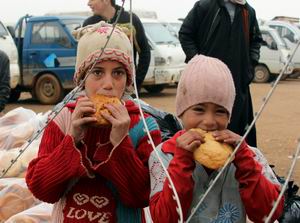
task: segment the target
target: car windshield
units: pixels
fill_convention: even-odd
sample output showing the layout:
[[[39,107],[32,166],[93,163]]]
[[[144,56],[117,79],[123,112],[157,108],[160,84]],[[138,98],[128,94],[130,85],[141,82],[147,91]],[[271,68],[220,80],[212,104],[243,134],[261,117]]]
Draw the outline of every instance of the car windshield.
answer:
[[[170,24],[175,31],[177,33],[178,33],[181,27],[182,23],[178,23],[172,22]]]
[[[157,44],[178,44],[179,42],[179,40],[171,34],[169,30],[161,24],[159,23],[143,23],[145,30],[145,31],[151,39],[153,41]]]
[[[68,19],[65,19],[61,21],[66,25],[67,29],[71,32],[70,33],[76,29],[81,27],[84,21],[84,19],[71,19],[73,20]]]

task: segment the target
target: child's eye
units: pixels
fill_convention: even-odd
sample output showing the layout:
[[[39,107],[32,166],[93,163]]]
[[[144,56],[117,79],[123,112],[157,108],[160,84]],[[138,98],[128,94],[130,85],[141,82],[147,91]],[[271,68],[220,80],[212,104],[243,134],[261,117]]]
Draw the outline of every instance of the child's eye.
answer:
[[[99,76],[103,75],[104,72],[100,69],[93,69],[91,72],[91,74],[95,76],[96,77],[101,77]]]
[[[203,107],[197,106],[199,107],[194,107],[194,109],[193,110],[197,112],[205,112],[205,109]]]
[[[218,114],[222,115],[226,114],[227,116],[228,113],[226,109],[220,108],[221,109],[217,109],[216,112]]]
[[[118,77],[125,75],[126,75],[126,71],[122,69],[118,70],[113,71],[113,76]]]

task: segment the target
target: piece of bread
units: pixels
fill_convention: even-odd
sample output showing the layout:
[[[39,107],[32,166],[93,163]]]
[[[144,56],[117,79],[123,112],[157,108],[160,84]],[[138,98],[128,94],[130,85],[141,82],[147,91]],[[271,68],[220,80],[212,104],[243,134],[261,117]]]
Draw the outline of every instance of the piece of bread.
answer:
[[[108,109],[105,108],[105,104],[121,104],[121,101],[116,97],[112,97],[98,94],[94,96],[93,96],[90,98],[93,103],[94,103],[96,111],[95,114],[96,119],[97,117],[97,121],[96,126],[108,126],[112,124],[104,118],[101,114],[103,112],[110,113]]]
[[[11,149],[13,150],[5,151],[0,151],[0,170],[5,169],[9,167],[11,163],[11,160],[15,160],[15,159],[19,154],[19,153],[18,149]],[[5,175],[6,178],[15,177],[19,176],[20,174],[24,172],[24,170],[22,167],[21,163],[21,159],[18,159]]]
[[[205,135],[204,136],[205,143],[202,143],[199,148],[194,151],[194,159],[201,164],[206,167],[210,169],[218,169],[224,166],[224,165],[228,158],[231,154],[233,150],[233,148],[229,145],[225,143],[221,143],[215,140],[215,138],[213,137],[211,132],[206,132],[200,129],[193,129]]]
[[[29,208],[33,206],[37,201],[32,194],[28,189],[20,185],[16,184],[12,184],[4,189],[2,192],[2,196],[0,198],[0,222],[4,222],[10,217]]]

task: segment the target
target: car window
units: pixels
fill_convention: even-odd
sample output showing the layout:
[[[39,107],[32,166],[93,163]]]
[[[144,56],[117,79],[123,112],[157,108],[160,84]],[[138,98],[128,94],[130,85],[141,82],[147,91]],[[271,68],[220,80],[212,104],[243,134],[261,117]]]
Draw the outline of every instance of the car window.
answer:
[[[8,35],[7,31],[2,23],[0,21],[0,36],[4,36]]]
[[[283,37],[288,39],[290,41],[294,43],[295,41],[295,36],[293,32],[287,28],[285,27],[282,28],[282,33]]]
[[[73,31],[81,27],[84,21],[84,19],[73,19],[75,20],[71,19],[73,20],[67,19],[62,20],[62,23],[65,24],[65,25],[71,34],[72,32]]]
[[[281,26],[271,25],[270,26],[270,27],[275,29],[275,31],[276,29],[278,33],[282,38],[283,36],[282,31],[282,27]]]
[[[281,38],[276,30],[267,31],[263,30],[261,32],[263,40],[267,43],[268,47],[270,47],[273,41],[274,43],[275,41],[276,45],[277,45],[283,48],[288,49],[287,43],[285,42],[283,38]]]
[[[159,23],[143,23],[145,30],[145,31],[153,41],[157,44],[175,44],[179,43],[179,40],[171,34],[169,30],[161,24]]]
[[[58,22],[38,22],[33,25],[32,32],[31,44],[57,44],[64,47],[68,48],[72,47],[71,43],[67,35],[63,29]]]
[[[261,32],[263,40],[267,43],[268,46],[271,46],[273,42],[275,42],[274,38],[270,35],[270,33],[263,31]]]
[[[174,23],[170,23],[170,24],[176,32],[177,33],[178,33],[181,27],[182,23],[178,23],[172,22]]]

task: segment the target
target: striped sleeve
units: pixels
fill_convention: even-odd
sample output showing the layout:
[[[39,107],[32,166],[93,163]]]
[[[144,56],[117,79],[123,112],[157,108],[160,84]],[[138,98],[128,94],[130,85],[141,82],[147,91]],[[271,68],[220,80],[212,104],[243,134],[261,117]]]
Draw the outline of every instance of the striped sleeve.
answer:
[[[143,122],[141,119],[130,129],[129,134],[130,137],[137,154],[140,159],[141,159],[145,166],[148,166],[148,160],[150,156],[150,154],[153,150],[153,149],[150,143],[149,145],[149,139]],[[146,123],[152,139],[154,143],[155,147],[156,146],[161,142],[161,135],[158,124],[154,118],[148,115],[145,118]]]
[[[53,203],[58,201],[67,189],[69,181],[74,178],[88,175],[88,171],[83,164],[81,153],[75,146],[73,138],[69,135],[64,135],[53,121],[48,126],[45,131],[39,148],[38,157],[32,160],[29,165],[26,176],[26,182],[30,190],[36,198],[49,203]]]

